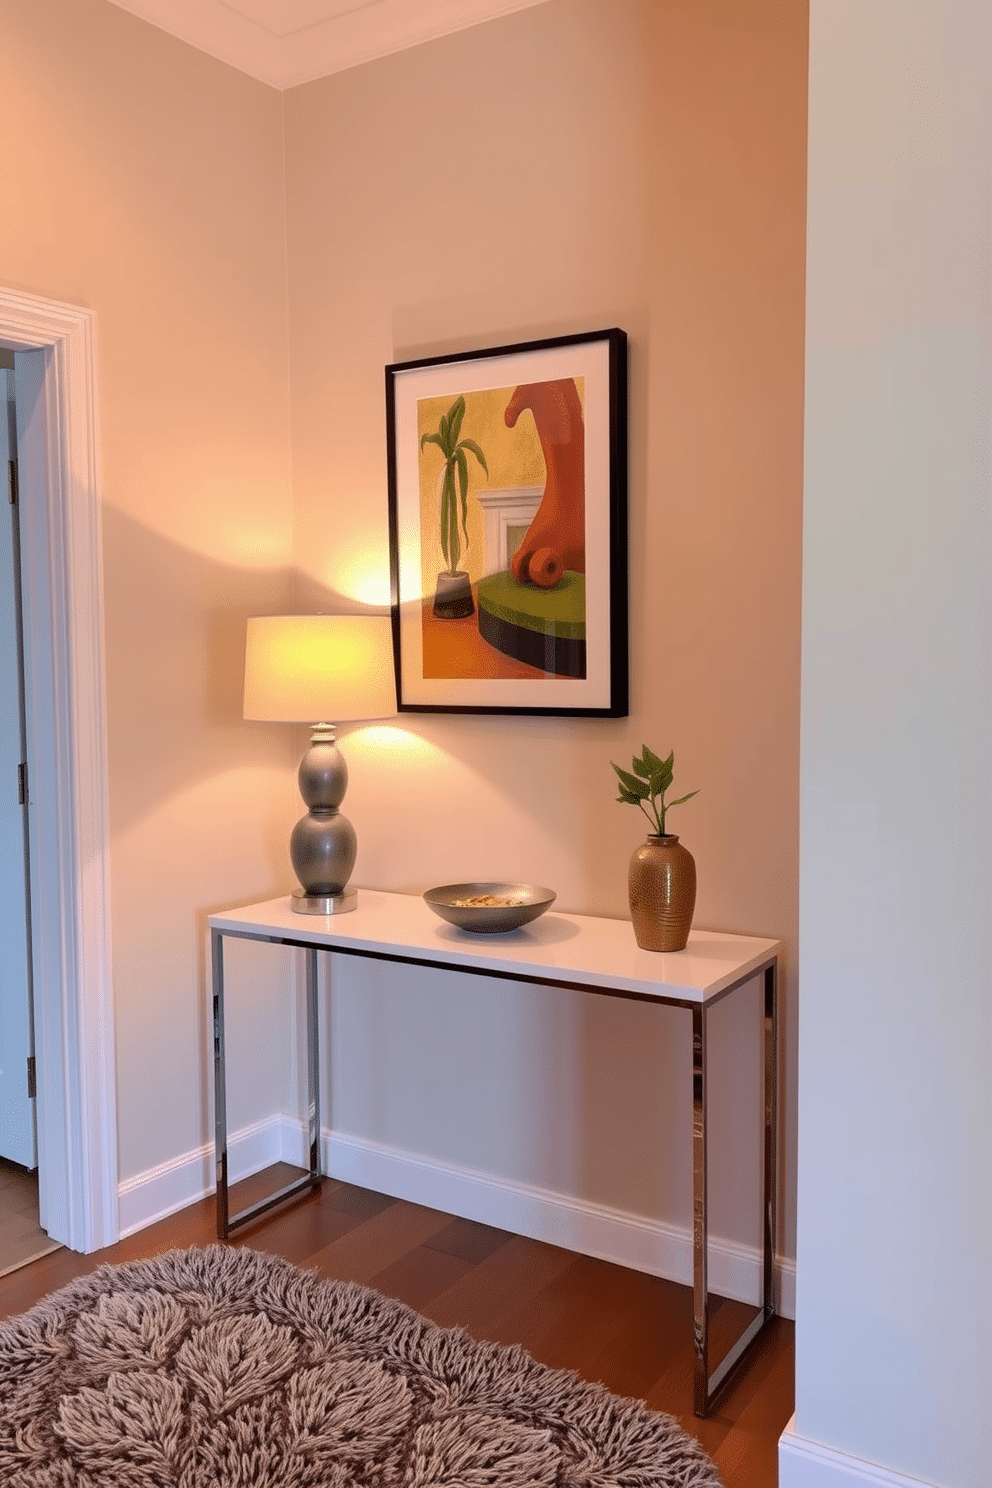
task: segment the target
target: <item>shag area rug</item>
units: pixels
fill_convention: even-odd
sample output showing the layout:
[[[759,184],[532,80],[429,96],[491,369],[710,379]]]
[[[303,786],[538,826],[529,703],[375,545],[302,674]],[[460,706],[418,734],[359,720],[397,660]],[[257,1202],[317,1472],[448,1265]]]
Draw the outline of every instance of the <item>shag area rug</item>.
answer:
[[[325,1281],[276,1257],[213,1245],[94,1271],[0,1326],[0,1485],[10,1488],[401,1488],[720,1488],[716,1470],[697,1443],[670,1418],[537,1362],[521,1349],[475,1342],[460,1331],[442,1329],[402,1305],[362,1286]]]

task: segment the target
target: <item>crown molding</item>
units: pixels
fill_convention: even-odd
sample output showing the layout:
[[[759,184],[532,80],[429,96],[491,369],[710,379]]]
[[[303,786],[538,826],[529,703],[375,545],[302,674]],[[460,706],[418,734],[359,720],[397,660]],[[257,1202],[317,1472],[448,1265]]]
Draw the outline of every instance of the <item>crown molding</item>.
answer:
[[[315,0],[290,12],[279,0],[167,0],[109,0],[114,5],[268,85],[283,90],[542,3],[547,0],[430,0],[349,0]],[[287,26],[287,15],[295,16],[298,24]]]

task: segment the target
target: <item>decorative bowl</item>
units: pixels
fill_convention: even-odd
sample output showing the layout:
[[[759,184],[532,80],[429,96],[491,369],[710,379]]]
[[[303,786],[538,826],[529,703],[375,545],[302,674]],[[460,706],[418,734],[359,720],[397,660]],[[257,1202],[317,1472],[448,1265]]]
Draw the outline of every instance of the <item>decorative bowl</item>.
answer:
[[[511,931],[539,917],[554,902],[556,895],[553,890],[529,884],[497,882],[475,882],[446,885],[428,890],[422,895],[430,909],[444,920],[465,931],[480,934],[495,934]]]

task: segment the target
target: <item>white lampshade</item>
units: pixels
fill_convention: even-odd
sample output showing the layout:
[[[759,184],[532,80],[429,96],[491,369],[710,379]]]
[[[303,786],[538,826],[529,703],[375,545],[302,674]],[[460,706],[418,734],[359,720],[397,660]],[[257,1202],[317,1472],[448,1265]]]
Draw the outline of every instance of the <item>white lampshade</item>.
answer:
[[[387,615],[318,616],[271,616],[250,618],[247,623],[244,695],[245,719],[311,723],[322,721],[335,723],[389,717],[397,713],[391,623]]]

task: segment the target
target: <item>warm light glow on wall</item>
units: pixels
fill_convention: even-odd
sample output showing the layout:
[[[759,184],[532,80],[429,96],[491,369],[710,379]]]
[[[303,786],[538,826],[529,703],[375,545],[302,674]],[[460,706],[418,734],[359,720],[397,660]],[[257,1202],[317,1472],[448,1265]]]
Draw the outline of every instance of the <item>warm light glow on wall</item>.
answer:
[[[368,757],[383,756],[395,765],[403,761],[433,762],[440,765],[449,761],[449,756],[435,744],[404,728],[393,724],[373,724],[361,729],[361,747]],[[357,733],[349,736],[349,750],[353,753],[353,741],[357,741]]]
[[[294,563],[292,533],[287,510],[273,513],[271,493],[267,493],[268,507],[253,494],[250,500],[220,483],[195,485],[192,481],[180,488],[174,486],[168,499],[154,491],[139,512],[124,504],[107,501],[135,524],[176,549],[239,570],[274,573],[291,571]],[[390,603],[388,594],[375,607]]]
[[[236,566],[254,571],[275,570],[291,567],[291,554],[287,554],[282,534],[275,528],[268,530],[262,524],[256,524],[250,531],[236,530],[220,535],[206,554]]]
[[[349,545],[346,540],[334,544],[332,553],[328,553],[326,565],[314,576],[323,588],[346,599],[370,608],[382,608],[390,604],[391,594],[388,554],[377,549],[370,553],[369,544],[364,541]]]

